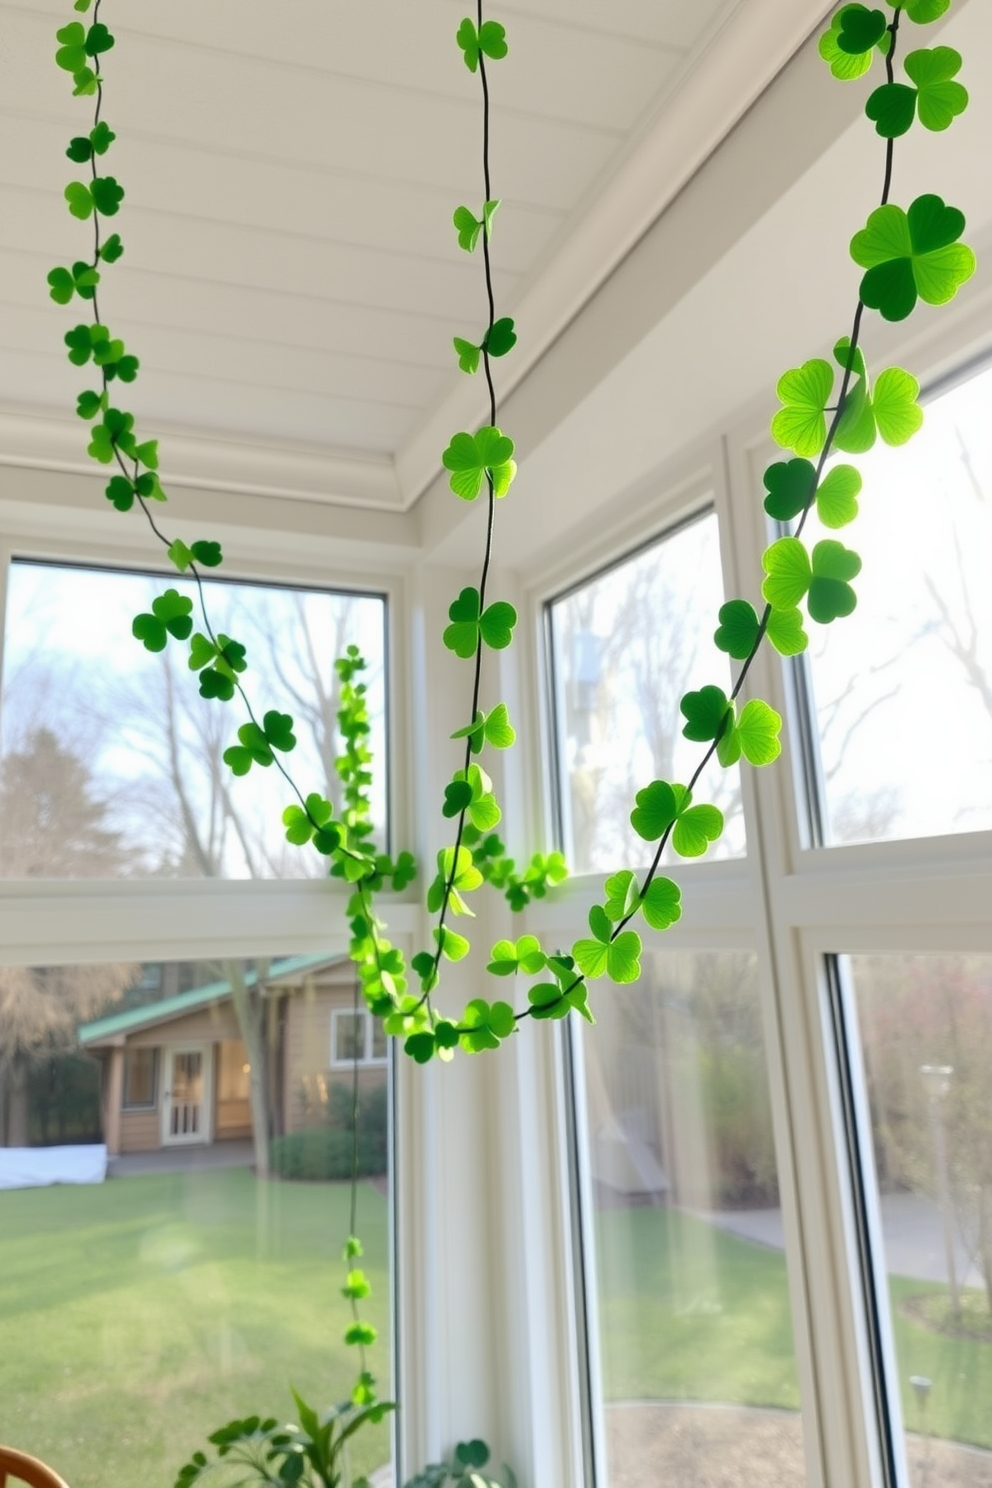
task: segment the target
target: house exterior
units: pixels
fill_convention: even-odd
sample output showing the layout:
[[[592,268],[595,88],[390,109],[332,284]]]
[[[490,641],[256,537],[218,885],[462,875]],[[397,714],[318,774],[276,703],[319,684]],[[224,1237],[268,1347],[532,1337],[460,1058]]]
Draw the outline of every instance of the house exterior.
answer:
[[[110,1155],[207,1144],[251,1136],[250,1065],[236,1014],[230,981],[217,981],[83,1025],[78,1032],[80,1046],[100,1061],[102,1134]],[[357,1046],[361,1082],[368,1088],[386,1079],[387,1051],[381,1027],[364,1008],[354,1009],[354,970],[346,958],[311,956],[273,962],[262,983],[269,1051],[273,1134],[288,1133],[323,1123],[333,1085],[350,1079]],[[249,989],[258,986],[257,971],[244,975]]]

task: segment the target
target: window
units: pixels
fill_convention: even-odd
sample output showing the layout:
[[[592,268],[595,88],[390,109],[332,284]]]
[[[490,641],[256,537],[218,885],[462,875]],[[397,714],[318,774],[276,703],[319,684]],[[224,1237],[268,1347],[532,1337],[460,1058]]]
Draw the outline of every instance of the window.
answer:
[[[579,1144],[588,1223],[586,1283],[594,1293],[594,1409],[602,1406],[604,1488],[638,1488],[649,1460],[652,1480],[684,1485],[759,1481],[771,1488],[790,1488],[803,1481],[803,1445],[784,1250],[782,1216],[754,956],[745,952],[694,953],[661,951],[646,956],[642,980],[633,987],[614,987],[596,1005],[597,1027],[579,1036]]]
[[[0,777],[0,873],[10,878],[256,877],[267,878],[317,876],[326,870],[320,855],[287,844],[280,817],[292,793],[277,769],[253,768],[248,778],[234,777],[222,758],[246,720],[242,710],[200,697],[184,648],[173,643],[152,654],[131,635],[132,621],[169,587],[197,600],[195,588],[186,579],[16,561],[9,571],[4,669],[2,773]],[[314,789],[339,804],[336,658],[355,643],[366,657],[372,727],[374,820],[382,841],[387,799],[384,696],[385,604],[379,597],[211,580],[203,586],[214,632],[231,635],[246,647],[249,665],[244,684],[258,718],[271,708],[294,716],[297,744],[285,762],[305,795]]]
[[[331,1067],[339,1067],[353,1064],[356,1060],[363,1064],[386,1064],[388,1050],[388,1040],[383,1031],[381,1021],[373,1019],[366,1010],[336,1009],[332,1011],[331,1032]]]
[[[356,1353],[342,1342],[353,1315],[340,1290],[346,1274],[335,1258],[349,1232],[350,1110],[331,1100],[308,1108],[301,1095],[315,1068],[325,1075],[329,1010],[340,994],[342,957],[316,954],[255,961],[160,962],[154,978],[137,965],[61,966],[57,979],[39,969],[0,967],[0,1256],[0,1381],[5,1439],[54,1463],[71,1483],[120,1483],[146,1488],[174,1482],[179,1468],[225,1422],[251,1413],[292,1417],[291,1385],[321,1412],[351,1391]],[[357,1223],[372,1293],[361,1314],[379,1333],[367,1353],[383,1399],[391,1394],[388,1093],[384,1073],[360,1104],[361,1171]],[[39,1091],[19,1077],[38,1053],[59,1045],[101,1072],[102,1090],[86,1091],[87,1110],[74,1084]],[[355,1437],[350,1471],[380,1478],[391,1456],[389,1420]],[[259,1070],[266,1073],[262,1094],[272,1131],[254,1138],[248,1078]],[[43,1182],[57,1159],[63,1181],[44,1188],[23,1186],[26,1175]],[[109,1147],[109,1172],[102,1182],[101,1143]],[[122,1411],[143,1429],[121,1430]],[[319,1015],[324,1031],[319,1043],[311,1035]]]
[[[136,1047],[125,1050],[122,1109],[131,1109],[156,1106],[157,1048]]]
[[[688,780],[699,754],[683,737],[679,701],[686,690],[713,682],[727,686],[727,660],[715,652],[711,636],[723,594],[716,516],[711,513],[699,517],[555,600],[548,607],[560,778],[559,793],[563,848],[573,872],[583,873],[645,863],[646,846],[628,824],[635,791],[653,778]],[[745,851],[738,772],[710,764],[696,788],[697,799],[719,805],[726,818],[725,833],[713,850],[717,857]]]
[[[823,802],[820,836],[832,844],[958,833],[992,828],[992,592],[987,581],[987,558],[992,549],[992,433],[986,413],[992,393],[992,368],[987,368],[927,400],[923,430],[902,450],[883,448],[855,461],[864,476],[861,510],[850,541],[864,560],[855,586],[858,596],[857,621],[812,629],[808,666],[815,698],[816,735]],[[845,536],[818,528],[815,538]]]

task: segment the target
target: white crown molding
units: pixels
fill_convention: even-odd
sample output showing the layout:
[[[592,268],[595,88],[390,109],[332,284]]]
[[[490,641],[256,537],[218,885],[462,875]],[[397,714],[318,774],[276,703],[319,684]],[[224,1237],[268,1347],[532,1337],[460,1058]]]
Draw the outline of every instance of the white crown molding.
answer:
[[[163,426],[159,431],[168,456],[168,470],[162,473],[165,487],[180,487],[399,512],[404,509],[393,463],[389,457],[315,448],[256,439],[250,442],[210,432]],[[57,415],[44,409],[0,405],[0,466],[48,470],[94,475],[95,465],[85,454],[85,426],[76,418]]]
[[[504,398],[516,388],[784,67],[834,7],[823,0],[763,0],[761,7],[741,2],[702,51],[694,65],[609,170],[576,209],[564,231],[512,307],[520,338],[512,356],[500,369],[500,391]],[[486,417],[485,388],[479,379],[459,377],[396,453],[396,468],[405,508],[427,491],[439,471],[439,455],[455,430],[477,427]]]

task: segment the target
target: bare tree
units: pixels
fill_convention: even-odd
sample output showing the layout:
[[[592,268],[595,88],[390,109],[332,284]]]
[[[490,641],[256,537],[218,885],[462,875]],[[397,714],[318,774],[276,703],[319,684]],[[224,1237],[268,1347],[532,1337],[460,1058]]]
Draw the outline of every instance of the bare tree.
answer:
[[[94,796],[87,768],[49,729],[42,727],[27,735],[23,747],[6,755],[0,770],[0,861],[4,877],[39,878],[68,874],[79,878],[120,873],[127,859],[118,835],[106,826],[106,805]],[[28,1143],[27,1079],[31,1064],[74,1047],[78,1023],[95,1016],[119,999],[137,977],[137,968],[126,964],[42,968],[0,967],[0,1140],[19,1147]]]

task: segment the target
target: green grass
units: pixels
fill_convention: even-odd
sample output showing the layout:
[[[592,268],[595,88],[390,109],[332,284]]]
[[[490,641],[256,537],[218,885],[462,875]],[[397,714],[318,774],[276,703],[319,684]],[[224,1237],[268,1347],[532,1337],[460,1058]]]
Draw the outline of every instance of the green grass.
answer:
[[[348,1186],[257,1182],[245,1169],[125,1178],[94,1187],[61,1187],[0,1193],[0,1439],[50,1460],[75,1488],[104,1488],[111,1482],[134,1488],[171,1488],[177,1469],[217,1425],[254,1411],[291,1416],[290,1382],[316,1407],[346,1397],[355,1371],[355,1354],[340,1342],[347,1318],[340,1249],[348,1227]],[[358,1219],[374,1294],[364,1313],[381,1331],[372,1362],[384,1394],[389,1389],[386,1202],[363,1185]],[[354,1470],[369,1471],[390,1455],[386,1425],[356,1445]]]
[[[677,1210],[664,1208],[611,1209],[597,1215],[597,1249],[600,1283],[600,1326],[605,1394],[611,1400],[647,1399],[720,1401],[798,1409],[799,1401],[784,1260],[780,1253],[739,1239]]]
[[[799,1406],[784,1255],[737,1238],[700,1220],[671,1209],[611,1209],[596,1215],[604,1389],[608,1399],[700,1400],[795,1409]],[[992,1343],[973,1337],[954,1337],[930,1330],[901,1312],[903,1298],[942,1291],[933,1284],[895,1277],[890,1279],[896,1354],[905,1425],[911,1431],[927,1430],[948,1439],[992,1449]],[[926,1422],[922,1420],[908,1379],[915,1374],[932,1379]],[[964,1294],[981,1306],[983,1295]]]

